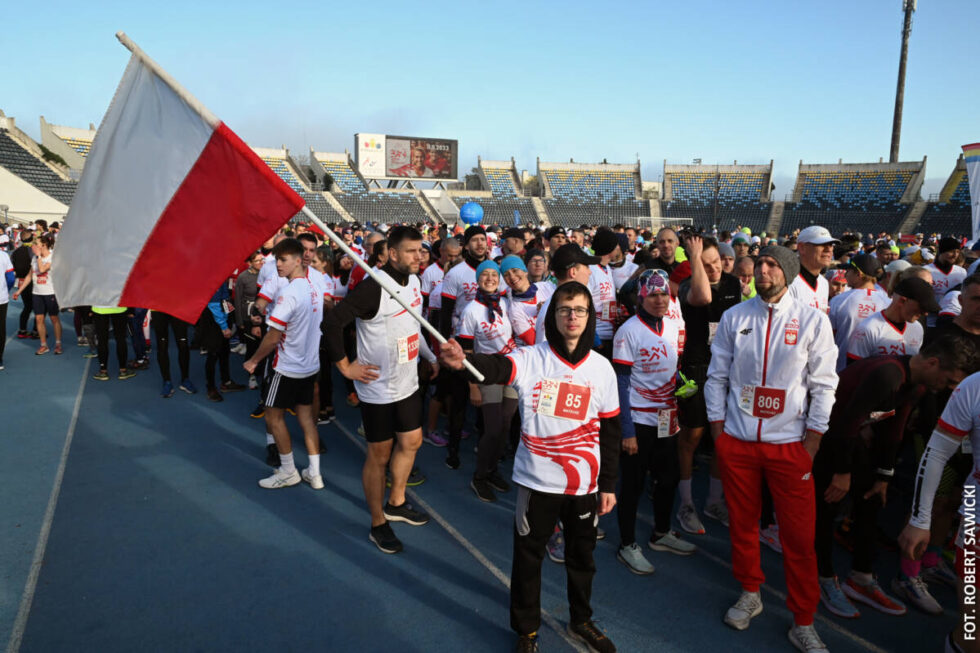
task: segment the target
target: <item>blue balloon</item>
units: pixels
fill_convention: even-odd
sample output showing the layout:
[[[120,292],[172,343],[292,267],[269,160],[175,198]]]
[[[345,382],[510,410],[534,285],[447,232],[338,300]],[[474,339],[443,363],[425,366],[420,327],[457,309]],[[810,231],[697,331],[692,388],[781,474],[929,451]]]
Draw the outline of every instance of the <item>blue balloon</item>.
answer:
[[[483,218],[484,212],[482,206],[475,202],[466,202],[460,209],[460,217],[463,222],[468,225],[472,225],[479,224]]]

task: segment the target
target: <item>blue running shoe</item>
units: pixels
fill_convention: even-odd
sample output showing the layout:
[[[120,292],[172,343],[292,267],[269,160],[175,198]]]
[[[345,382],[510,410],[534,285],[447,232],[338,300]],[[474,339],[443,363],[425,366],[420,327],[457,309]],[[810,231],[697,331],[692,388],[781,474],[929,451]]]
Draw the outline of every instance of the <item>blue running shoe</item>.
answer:
[[[179,389],[189,394],[196,394],[197,390],[193,383],[188,379],[183,379],[180,384]]]
[[[166,381],[163,385],[161,393],[161,398],[169,398],[173,396],[175,392],[173,385],[170,381]]]

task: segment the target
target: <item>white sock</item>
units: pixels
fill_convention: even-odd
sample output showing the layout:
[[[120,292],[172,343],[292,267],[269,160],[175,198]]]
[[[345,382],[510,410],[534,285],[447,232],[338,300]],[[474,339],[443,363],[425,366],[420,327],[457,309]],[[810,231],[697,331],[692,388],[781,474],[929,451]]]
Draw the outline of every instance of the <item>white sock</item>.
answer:
[[[692,479],[680,479],[678,486],[679,492],[682,505],[693,505],[692,490]]]
[[[280,470],[286,474],[290,474],[296,471],[296,469],[292,452],[286,454],[280,454]]]
[[[723,501],[723,490],[722,481],[713,477],[709,477],[710,482],[709,485],[709,494],[707,503],[710,505],[720,503]]]
[[[320,475],[320,454],[309,455],[309,471],[312,476],[316,476]]]
[[[267,432],[266,435],[266,441],[267,445],[271,444],[275,444],[275,440],[273,435],[272,434]]]

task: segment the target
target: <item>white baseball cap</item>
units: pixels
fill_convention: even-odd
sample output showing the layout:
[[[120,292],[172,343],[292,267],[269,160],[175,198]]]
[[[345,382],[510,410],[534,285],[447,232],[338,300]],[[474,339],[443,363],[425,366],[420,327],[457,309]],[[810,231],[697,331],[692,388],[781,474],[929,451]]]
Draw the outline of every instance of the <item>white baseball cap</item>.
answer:
[[[834,238],[826,228],[816,225],[812,225],[802,230],[797,238],[797,243],[805,243],[821,245],[832,243],[840,243],[839,239]]]

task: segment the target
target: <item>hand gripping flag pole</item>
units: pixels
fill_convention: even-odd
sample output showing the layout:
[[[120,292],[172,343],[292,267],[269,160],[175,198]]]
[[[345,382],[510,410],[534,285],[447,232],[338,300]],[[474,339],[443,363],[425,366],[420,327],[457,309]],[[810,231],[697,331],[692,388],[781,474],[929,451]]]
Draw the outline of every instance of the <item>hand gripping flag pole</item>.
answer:
[[[323,223],[305,204],[300,210],[329,237],[332,241],[373,279],[442,345],[447,342],[438,331],[398,294],[397,289],[381,277],[345,244],[343,240]],[[147,55],[122,31],[116,33],[116,38],[151,71],[162,81],[211,127],[219,126],[222,122],[161,67]],[[484,377],[469,362],[464,360],[464,364],[477,380],[483,381]]]

